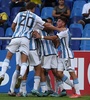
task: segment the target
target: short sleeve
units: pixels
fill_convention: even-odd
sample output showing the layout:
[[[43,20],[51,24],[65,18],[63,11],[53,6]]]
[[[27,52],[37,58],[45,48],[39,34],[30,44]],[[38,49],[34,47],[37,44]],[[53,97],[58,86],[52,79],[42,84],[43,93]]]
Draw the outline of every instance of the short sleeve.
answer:
[[[87,13],[87,12],[86,8],[87,10],[86,3],[83,7],[82,12],[82,14]]]
[[[57,32],[57,36],[60,38],[58,39],[61,39],[67,36],[67,32],[63,31],[62,31],[58,33]]]
[[[44,22],[39,16],[36,16],[36,22],[41,25],[44,25],[45,24],[45,20]]]
[[[13,21],[13,23],[17,23],[18,19],[19,19],[20,13],[18,13]]]

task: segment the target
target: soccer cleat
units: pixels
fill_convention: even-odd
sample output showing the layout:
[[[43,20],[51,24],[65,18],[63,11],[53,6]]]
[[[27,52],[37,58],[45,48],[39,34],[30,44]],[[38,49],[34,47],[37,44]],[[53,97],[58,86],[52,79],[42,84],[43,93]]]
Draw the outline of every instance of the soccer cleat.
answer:
[[[59,94],[55,92],[49,96],[53,97],[59,97]]]
[[[24,93],[20,92],[16,94],[16,97],[27,97],[27,93]]]
[[[16,97],[22,97],[22,92],[20,92],[16,94]]]
[[[15,92],[11,92],[11,89],[8,93],[9,96],[16,96],[16,93]]]
[[[60,97],[66,96],[67,94],[65,89],[63,89],[60,94]]]
[[[18,78],[17,82],[15,86],[15,87],[17,90],[20,86],[22,80],[22,76],[20,75]]]
[[[40,94],[39,98],[41,96],[42,97],[46,97],[50,94],[49,93],[48,91],[43,92],[45,93],[40,93]]]
[[[32,95],[34,95],[41,96],[39,92],[38,91],[33,89],[34,90],[31,90]]]
[[[4,77],[2,75],[0,78],[0,86],[1,84],[4,79]]]
[[[48,90],[48,95],[53,94],[55,92],[52,90]]]
[[[82,96],[79,94],[73,94],[73,95],[69,97],[71,98],[80,98]]]

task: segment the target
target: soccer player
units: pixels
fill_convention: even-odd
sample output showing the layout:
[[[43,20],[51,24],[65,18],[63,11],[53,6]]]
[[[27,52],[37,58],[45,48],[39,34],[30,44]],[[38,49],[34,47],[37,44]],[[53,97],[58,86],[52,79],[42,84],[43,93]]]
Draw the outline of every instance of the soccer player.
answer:
[[[16,86],[18,77],[20,75],[20,71],[21,61],[20,57],[21,59],[21,53],[20,52],[16,52],[16,69],[13,74],[12,77],[12,79],[9,92],[8,93],[9,96],[25,96],[23,97],[27,96],[26,84],[27,76],[29,71],[29,67],[28,66],[25,74],[26,75],[24,75],[20,85],[21,86],[17,85]],[[15,90],[14,92],[15,88],[19,88],[20,87],[19,91],[20,92],[16,94],[16,93]]]
[[[57,33],[57,35],[51,36],[43,36],[42,34],[42,36],[39,34],[33,34],[34,37],[42,39],[50,40],[54,40],[58,39],[57,40],[59,39],[60,40],[60,44],[62,55],[61,53],[61,58],[58,59],[58,67],[57,72],[59,80],[60,79],[64,82],[71,86],[72,87],[74,87],[75,91],[75,93],[71,96],[69,97],[72,98],[77,98],[81,97],[80,91],[79,88],[79,84],[78,79],[75,73],[75,70],[72,66],[74,56],[69,46],[70,44],[69,45],[70,41],[70,33],[68,28],[66,28],[67,20],[68,19],[64,16],[60,16],[62,17],[59,17],[57,23],[57,27],[60,28],[62,27],[64,30],[60,32]],[[67,75],[66,77],[63,73],[64,70],[67,70],[69,73],[73,80],[73,86],[71,83],[67,77]]]
[[[11,96],[17,96],[15,95],[22,96],[26,96],[27,95],[26,86],[26,80],[28,73],[27,75],[28,71],[28,66],[26,72],[21,82],[19,92],[17,95],[16,92],[14,90],[16,87],[17,79],[20,73],[21,59],[21,54],[18,50],[16,53],[16,69],[13,74],[12,77],[11,85],[10,86],[10,90],[8,91],[8,95]],[[27,8],[23,7],[19,10],[19,12],[26,11],[26,9]]]
[[[52,93],[55,91],[48,90],[47,86],[46,77],[48,74],[47,74],[50,69],[51,69],[55,77],[58,77],[56,75],[58,74],[56,73],[57,67],[57,52],[52,41],[48,40],[44,40],[44,39],[40,41],[41,45],[40,43],[41,51],[41,58],[42,62],[41,65],[42,63],[41,76],[41,84],[40,82],[42,93],[41,92],[42,95],[40,96],[47,96]],[[51,32],[50,30],[46,30],[44,29],[43,31],[39,30],[39,32],[40,34],[45,36],[50,35],[54,35],[54,33],[51,29]],[[50,17],[49,19],[48,17],[49,23],[53,24],[51,22],[51,21]],[[47,20],[44,19],[44,21],[48,22],[47,21]]]
[[[36,4],[32,2],[29,2],[26,6],[27,11],[22,12],[18,13],[14,20],[12,25],[12,29],[14,32],[14,33],[12,37],[12,39],[10,43],[7,47],[8,51],[5,59],[3,62],[2,67],[0,79],[0,85],[4,79],[5,74],[9,65],[10,59],[12,58],[13,54],[14,53],[15,53],[18,48],[21,53],[21,65],[20,76],[18,78],[18,82],[20,83],[26,71],[27,67],[27,62],[29,51],[29,45],[30,39],[32,34],[31,34],[33,30],[33,28],[37,23],[41,24],[41,25],[53,30],[59,30],[57,31],[63,30],[56,27],[53,26],[53,25],[46,23],[43,21],[42,20],[40,17],[33,13],[35,10]]]

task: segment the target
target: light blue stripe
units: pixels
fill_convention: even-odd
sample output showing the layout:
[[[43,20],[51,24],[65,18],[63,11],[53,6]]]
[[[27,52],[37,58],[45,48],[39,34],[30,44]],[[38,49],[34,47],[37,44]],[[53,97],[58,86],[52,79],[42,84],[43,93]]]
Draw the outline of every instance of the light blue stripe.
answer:
[[[4,62],[8,62],[9,64],[10,60],[6,58],[5,58]]]
[[[22,63],[21,67],[23,65],[28,66],[28,64],[26,63]]]
[[[30,48],[28,49],[32,49],[32,39],[30,39]]]
[[[40,85],[42,86],[46,86],[47,85],[46,82],[41,82]]]
[[[79,83],[77,78],[73,80],[73,84],[78,84]]]
[[[48,43],[49,40],[45,40],[46,47],[45,50],[46,48],[48,52],[46,53],[44,54],[48,54],[47,53],[50,54],[51,54],[50,51]],[[46,36],[45,31],[42,32],[44,36]]]
[[[62,50],[63,56],[65,59],[65,47],[63,41],[63,37],[61,40],[62,47],[63,49]]]
[[[40,76],[34,76],[34,79],[40,79]]]
[[[15,37],[20,28],[19,24],[17,27],[17,28],[12,37]],[[19,22],[18,20],[17,25],[20,21],[20,15],[19,17]],[[21,16],[21,13],[20,14]]]
[[[62,77],[62,81],[65,82],[66,81],[68,77],[65,75]]]

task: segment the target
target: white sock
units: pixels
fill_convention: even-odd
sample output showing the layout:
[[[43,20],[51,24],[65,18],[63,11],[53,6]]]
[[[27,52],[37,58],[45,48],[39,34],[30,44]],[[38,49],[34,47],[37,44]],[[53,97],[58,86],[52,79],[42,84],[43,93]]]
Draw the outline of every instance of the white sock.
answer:
[[[26,71],[28,64],[27,63],[23,63],[21,64],[20,75],[23,77]]]
[[[11,92],[14,92],[15,86],[17,79],[17,78],[19,75],[19,70],[15,70],[13,74],[11,84],[10,88]]]
[[[20,92],[27,93],[26,88],[26,80],[22,80],[20,87],[20,88],[19,92],[22,93]]]
[[[41,90],[43,93],[48,90],[47,87],[47,83],[46,82],[42,82],[40,83],[41,89]]]
[[[35,90],[39,90],[38,89],[40,82],[40,76],[34,76],[34,85],[33,89]]]
[[[2,64],[1,76],[2,74],[4,76],[6,72],[8,67],[9,67],[9,64],[10,60],[6,58],[5,59]]]
[[[57,81],[58,87],[59,85],[61,92],[64,88],[64,85],[62,81]]]
[[[80,96],[79,84],[78,79],[77,78],[73,80],[74,87],[77,95],[78,93]]]
[[[22,82],[21,80],[21,82],[19,92],[19,93],[23,93]]]
[[[72,88],[73,86],[73,85],[69,78],[65,75],[62,77],[62,81],[71,86]]]

